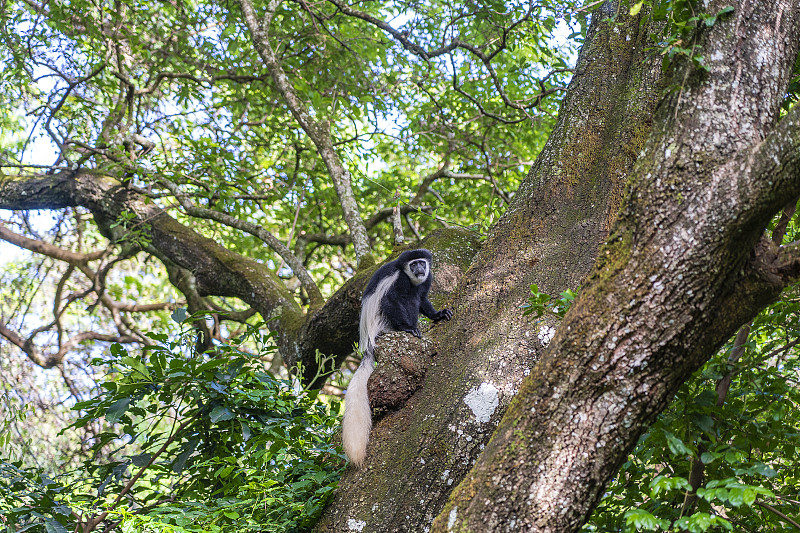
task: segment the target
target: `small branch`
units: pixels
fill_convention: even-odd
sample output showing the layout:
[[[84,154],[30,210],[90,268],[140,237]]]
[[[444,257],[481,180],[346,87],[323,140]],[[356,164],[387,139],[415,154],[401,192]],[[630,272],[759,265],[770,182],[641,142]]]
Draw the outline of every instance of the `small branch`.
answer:
[[[458,47],[460,42],[458,39],[452,39],[450,43],[437,49],[427,51],[422,47],[410,40],[406,32],[402,32],[394,28],[384,21],[368,14],[354,9],[343,3],[338,0],[327,0],[332,4],[336,6],[342,13],[351,17],[357,18],[375,26],[387,33],[393,38],[400,43],[403,47],[426,61],[450,52]]]
[[[800,523],[794,520],[780,511],[774,507],[770,505],[760,501],[756,501],[755,504],[771,512],[796,528],[800,531]]]
[[[302,250],[311,242],[328,245],[343,247],[350,243],[350,236],[347,234],[333,234],[335,235],[320,233],[300,233],[297,237],[295,244],[295,254],[300,257],[306,257]],[[376,212],[365,222],[365,226],[369,229],[393,215],[394,207],[386,207]],[[400,214],[406,216],[412,213],[420,211],[428,213],[433,209],[429,206],[415,207],[409,204],[400,204]]]
[[[20,247],[34,252],[43,255],[75,265],[82,264],[99,259],[105,255],[106,251],[98,251],[87,254],[76,253],[42,241],[28,238],[13,232],[0,222],[0,239]]]
[[[60,345],[59,350],[53,354],[42,354],[35,346],[33,342],[33,337],[25,339],[13,331],[7,328],[5,324],[0,323],[0,335],[19,348],[27,355],[32,362],[45,369],[49,369],[60,365],[67,352],[82,342],[89,340],[94,340],[107,342],[130,343],[137,342],[136,338],[129,336],[117,336],[88,331],[80,333],[72,337]]]
[[[394,238],[394,242],[395,246],[403,245],[404,239],[401,219],[400,216],[400,211],[397,206],[393,206],[393,215],[392,219],[393,223]]]
[[[423,197],[428,191],[431,184],[445,174],[448,170],[450,162],[450,152],[447,152],[441,164],[437,170],[423,178],[421,185],[420,185],[416,194],[409,203],[410,205],[415,206],[421,202]]]
[[[781,216],[772,233],[772,240],[776,245],[780,246],[787,230],[788,225],[796,211],[798,199],[795,199],[783,209]]]
[[[413,221],[409,215],[410,214],[406,214],[404,217],[408,226],[414,235],[417,241],[421,241],[421,237]]]
[[[731,369],[724,377],[717,382],[716,391],[718,396],[716,406],[720,407],[724,404],[733,378],[736,373],[734,366],[745,352],[745,347],[751,328],[751,324],[746,324],[740,328],[734,341],[734,345],[728,358],[727,362]]]
[[[308,294],[312,307],[319,307],[325,302],[316,284],[299,259],[273,235],[262,227],[250,222],[239,219],[225,213],[195,206],[176,184],[165,178],[161,178],[161,182],[173,193],[188,214],[200,218],[213,220],[248,233],[260,239],[276,252],[289,266],[297,276],[301,284]]]

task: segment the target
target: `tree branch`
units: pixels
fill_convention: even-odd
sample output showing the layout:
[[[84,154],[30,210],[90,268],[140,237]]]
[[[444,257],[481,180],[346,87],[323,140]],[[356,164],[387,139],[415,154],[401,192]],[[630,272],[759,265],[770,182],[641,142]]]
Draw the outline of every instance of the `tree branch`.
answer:
[[[282,67],[269,41],[270,37],[269,28],[276,11],[280,4],[281,0],[271,0],[268,4],[264,17],[260,22],[250,0],[239,0],[245,22],[250,31],[253,43],[271,75],[277,89],[282,95],[294,117],[315,145],[323,161],[334,184],[353,242],[358,262],[370,254],[370,247],[367,233],[352,189],[350,172],[344,167],[335,151],[327,122],[314,120],[305,104],[300,100]]]
[[[794,106],[778,123],[762,142],[754,147],[748,158],[754,186],[745,188],[740,192],[756,205],[746,220],[751,220],[770,216],[800,196],[800,106]]]
[[[43,241],[28,238],[13,232],[0,222],[0,239],[33,252],[66,262],[73,265],[82,264],[99,259],[107,253],[106,251],[97,251],[86,254],[78,253],[63,249]]]
[[[316,284],[299,259],[281,242],[273,235],[263,228],[253,223],[239,219],[225,213],[209,209],[198,207],[192,203],[176,184],[167,179],[162,177],[161,181],[175,196],[188,214],[200,218],[213,220],[248,233],[260,239],[276,252],[286,262],[296,275],[309,297],[312,309],[319,307],[325,302]]]
[[[755,504],[771,512],[790,524],[799,530],[800,530],[800,522],[794,520],[774,507],[761,501],[756,501]]]
[[[107,342],[130,343],[135,342],[139,339],[129,336],[118,336],[89,331],[80,333],[75,335],[60,345],[58,350],[54,353],[48,354],[44,354],[37,349],[34,344],[34,335],[27,339],[25,339],[15,332],[9,329],[4,323],[0,323],[0,335],[19,348],[27,355],[32,362],[45,369],[49,369],[60,365],[66,353],[82,342],[90,340]]]
[[[235,296],[255,308],[266,319],[277,318],[270,322],[270,328],[280,332],[278,342],[291,365],[294,357],[314,359],[314,350],[320,346],[308,347],[310,354],[297,347],[303,314],[292,294],[269,268],[225,248],[181,224],[147,198],[110,177],[87,171],[42,175],[0,178],[0,208],[15,209],[50,209],[83,206],[90,210],[101,232],[112,241],[131,237],[128,231],[114,224],[125,212],[130,218],[131,226],[163,257],[190,271],[196,282],[196,289],[199,295]],[[85,275],[91,276],[89,268]]]

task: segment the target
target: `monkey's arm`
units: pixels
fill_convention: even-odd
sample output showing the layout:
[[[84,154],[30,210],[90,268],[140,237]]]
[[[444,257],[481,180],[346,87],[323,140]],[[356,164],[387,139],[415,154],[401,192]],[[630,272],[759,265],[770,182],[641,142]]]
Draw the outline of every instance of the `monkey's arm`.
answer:
[[[432,304],[427,297],[423,297],[420,302],[420,311],[423,315],[436,322],[443,320],[450,320],[452,317],[452,311],[448,309],[444,309],[440,311],[436,311]]]

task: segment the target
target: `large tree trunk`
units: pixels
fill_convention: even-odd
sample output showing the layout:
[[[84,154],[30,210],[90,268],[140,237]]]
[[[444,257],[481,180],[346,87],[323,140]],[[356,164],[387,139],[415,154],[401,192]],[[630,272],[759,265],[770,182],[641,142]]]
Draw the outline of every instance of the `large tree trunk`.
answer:
[[[550,295],[579,285],[587,275],[622,200],[624,181],[645,142],[658,92],[659,60],[647,61],[644,46],[649,27],[638,17],[622,17],[621,32],[598,22],[592,24],[555,129],[537,162],[448,304],[456,311],[450,323],[436,326],[430,335],[437,341],[438,352],[421,389],[402,410],[384,418],[373,431],[364,470],[348,470],[317,531],[340,532],[355,528],[364,531],[424,531],[442,508],[451,491],[469,471],[526,375],[532,371],[553,334],[554,320],[540,322],[521,313],[533,282]],[[613,13],[614,6],[606,6],[594,20]]]
[[[747,321],[778,294],[787,281],[797,277],[797,260],[790,248],[779,253],[763,234],[770,217],[800,192],[797,151],[800,110],[795,108],[776,126],[783,95],[800,45],[800,20],[796,2],[766,3],[741,2],[733,14],[700,36],[699,47],[709,62],[710,72],[676,70],[675,81],[684,84],[661,101],[650,139],[631,175],[624,206],[589,280],[537,366],[525,382],[483,454],[453,494],[434,525],[434,531],[576,531],[586,519],[635,442],[686,379]],[[711,14],[730,4],[726,0],[706,6]]]
[[[610,4],[596,12],[555,130],[509,209],[463,279],[452,304],[456,311],[454,321],[433,331],[440,349],[421,389],[402,410],[383,419],[373,432],[365,469],[349,471],[317,530],[328,531],[576,531],[588,516],[634,443],[679,387],[714,351],[797,275],[796,251],[774,249],[760,239],[770,216],[799,193],[797,109],[774,126],[798,46],[797,5],[786,2],[776,6],[740,4],[730,16],[698,34],[698,46],[711,67],[708,73],[694,70],[691,62],[673,61],[668,80],[660,81],[661,56],[645,49],[650,23],[623,13],[611,24],[601,21],[619,8]],[[522,317],[521,308],[533,282],[550,294],[585,283],[578,300],[561,324]],[[595,264],[598,247],[614,223],[612,233]],[[712,14],[730,3],[713,2],[705,8]]]

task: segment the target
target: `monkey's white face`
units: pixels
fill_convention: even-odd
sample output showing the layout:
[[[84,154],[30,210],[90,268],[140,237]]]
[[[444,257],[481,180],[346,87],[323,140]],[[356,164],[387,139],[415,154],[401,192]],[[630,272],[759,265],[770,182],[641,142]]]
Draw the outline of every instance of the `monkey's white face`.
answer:
[[[427,278],[429,274],[429,265],[427,259],[415,259],[405,264],[403,268],[405,273],[409,278],[412,284],[416,286],[424,282]]]

